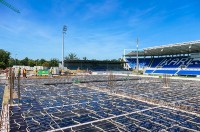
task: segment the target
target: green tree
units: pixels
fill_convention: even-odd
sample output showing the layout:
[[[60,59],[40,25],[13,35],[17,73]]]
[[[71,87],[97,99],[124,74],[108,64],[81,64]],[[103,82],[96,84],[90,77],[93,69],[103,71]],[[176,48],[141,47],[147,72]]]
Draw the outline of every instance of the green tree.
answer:
[[[83,60],[88,60],[87,57],[83,57]]]
[[[105,61],[111,61],[108,59],[104,59],[106,60],[102,60]]]
[[[21,65],[28,66],[28,62],[29,60],[27,56],[26,58],[25,58],[22,60],[20,62]]]
[[[15,63],[16,65],[20,65],[20,60],[16,59],[15,58]]]
[[[114,59],[110,60],[114,62],[118,62],[120,60]]]
[[[65,60],[79,60],[79,59],[75,53],[69,53],[69,55],[65,57]]]
[[[8,52],[2,49],[0,49],[0,68],[3,68],[4,69],[9,66],[10,52]]]
[[[124,62],[123,58],[121,58],[117,59],[121,62]]]
[[[57,67],[59,64],[59,60],[55,58],[52,58],[49,62],[49,66],[52,67]]]
[[[35,62],[36,66],[40,65],[39,64],[39,59],[36,59]]]
[[[39,66],[43,65],[44,61],[45,62],[47,61],[45,59],[41,59],[38,61],[38,65],[41,65]]]
[[[49,62],[44,62],[42,65],[42,66],[47,67],[49,67]]]
[[[16,60],[14,58],[10,58],[9,61],[9,66],[11,66],[11,67],[16,64]]]
[[[5,69],[6,68],[6,64],[4,62],[0,62],[0,69]]]
[[[27,65],[32,67],[36,65],[35,60],[29,59],[28,63],[29,64]]]

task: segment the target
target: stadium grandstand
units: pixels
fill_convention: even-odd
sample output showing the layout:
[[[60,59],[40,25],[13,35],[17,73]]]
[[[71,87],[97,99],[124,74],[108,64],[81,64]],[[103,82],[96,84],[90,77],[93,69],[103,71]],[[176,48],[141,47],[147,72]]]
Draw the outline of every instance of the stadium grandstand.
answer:
[[[127,63],[128,64],[123,67],[126,69],[133,69],[133,70],[137,68],[137,54],[138,52],[138,64],[139,70],[143,70],[144,75],[145,74],[162,74],[179,75],[183,75],[200,76],[200,41],[190,41],[192,42],[187,42],[172,44],[153,47],[148,48],[144,48],[144,49],[137,52],[137,51],[132,51],[126,54],[125,53],[125,58],[124,58]]]
[[[65,63],[65,67],[66,67],[71,70],[75,70],[79,69],[82,70],[99,71],[106,71],[110,70],[115,71],[124,71],[123,65],[127,62],[117,61],[111,61],[107,60],[103,61],[97,60],[66,60],[64,61]]]

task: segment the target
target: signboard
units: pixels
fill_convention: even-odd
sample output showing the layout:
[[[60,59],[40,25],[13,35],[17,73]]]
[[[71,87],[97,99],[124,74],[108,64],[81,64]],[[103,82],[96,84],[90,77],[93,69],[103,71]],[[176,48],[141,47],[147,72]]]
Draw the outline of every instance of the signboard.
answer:
[[[39,76],[44,75],[48,75],[49,73],[49,71],[47,70],[38,70],[38,75],[41,75]]]

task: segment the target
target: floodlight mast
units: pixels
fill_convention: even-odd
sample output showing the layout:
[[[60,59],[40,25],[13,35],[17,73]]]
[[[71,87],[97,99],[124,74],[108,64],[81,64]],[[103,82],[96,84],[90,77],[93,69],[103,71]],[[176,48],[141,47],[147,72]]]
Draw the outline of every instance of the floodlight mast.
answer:
[[[67,28],[67,26],[65,24],[63,27],[63,39],[62,52],[62,70],[64,70],[64,34],[66,34]]]
[[[138,52],[139,39],[137,38],[136,42],[137,44],[137,61],[136,64],[137,62],[136,67],[137,75],[139,70],[139,65]]]

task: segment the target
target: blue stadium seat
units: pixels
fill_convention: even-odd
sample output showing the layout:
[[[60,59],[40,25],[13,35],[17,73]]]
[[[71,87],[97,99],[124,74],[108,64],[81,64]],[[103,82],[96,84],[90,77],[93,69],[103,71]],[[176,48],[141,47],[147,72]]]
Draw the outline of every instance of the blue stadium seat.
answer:
[[[188,66],[186,65],[190,64],[190,62],[194,59],[187,57],[183,56],[185,57],[169,57],[164,59],[159,65],[160,66],[163,68],[177,68],[181,66],[181,65]]]
[[[164,70],[158,69],[160,70],[156,70],[152,73],[157,74],[170,74],[174,75],[178,70]]]
[[[154,68],[159,65],[159,63],[163,61],[164,58],[154,58],[152,63],[150,67],[153,68]]]
[[[200,68],[200,61],[198,60],[193,60],[188,66],[188,68]]]
[[[145,73],[148,74],[152,73],[154,70],[145,70]]]
[[[200,69],[198,70],[181,70],[176,74],[181,75],[200,75]]]
[[[151,61],[151,58],[139,58],[139,67],[141,68],[149,66]],[[135,58],[128,58],[126,59],[128,63],[131,68],[135,68],[137,64],[137,59]]]
[[[152,69],[146,69],[144,73],[149,74],[168,74],[175,75],[173,74],[182,75],[200,75],[200,60],[193,60],[195,59],[187,56],[179,56],[177,57],[171,57],[153,58],[139,58],[139,64],[140,68],[145,67],[149,67]],[[136,66],[136,58],[128,58],[126,59],[128,63],[131,68],[135,68]],[[186,70],[180,70],[181,66],[182,68],[186,68]],[[157,67],[158,69],[153,69]]]

